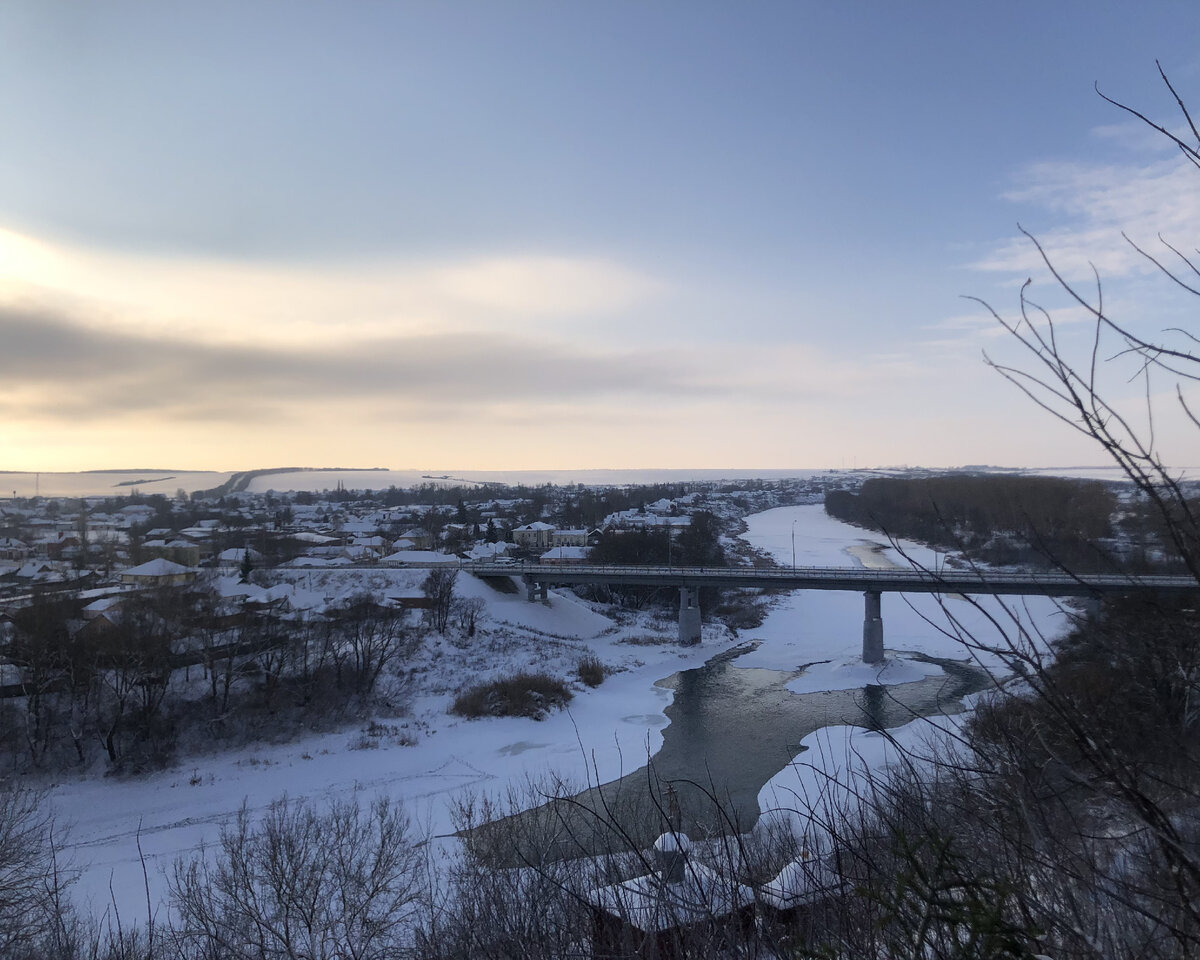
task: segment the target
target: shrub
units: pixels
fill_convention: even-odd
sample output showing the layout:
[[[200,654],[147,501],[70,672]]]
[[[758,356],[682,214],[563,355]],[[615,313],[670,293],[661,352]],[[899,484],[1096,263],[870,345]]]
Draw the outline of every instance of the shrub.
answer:
[[[580,680],[586,685],[593,688],[598,687],[604,680],[606,673],[603,663],[593,655],[588,655],[581,659],[577,667],[577,674]]]
[[[419,841],[402,809],[382,798],[364,810],[355,802],[336,802],[323,809],[284,797],[260,814],[243,806],[235,822],[224,827],[217,849],[177,862],[171,881],[172,906],[179,923],[172,929],[171,955],[196,960],[208,958],[349,956],[371,958],[400,956],[427,886]]]
[[[544,719],[552,709],[561,708],[571,699],[572,693],[564,682],[545,673],[516,673],[487,683],[475,685],[466,689],[455,699],[450,712],[468,718],[487,716],[515,716],[528,717],[538,720]]]

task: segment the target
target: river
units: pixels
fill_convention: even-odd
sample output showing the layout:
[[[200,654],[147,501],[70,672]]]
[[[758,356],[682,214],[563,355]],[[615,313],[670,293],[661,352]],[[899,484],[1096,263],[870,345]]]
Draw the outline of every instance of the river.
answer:
[[[888,662],[882,670],[861,664],[862,597],[858,594],[806,591],[782,597],[760,629],[749,632],[747,642],[714,655],[702,665],[663,677],[656,685],[672,692],[661,744],[645,764],[619,778],[575,792],[471,832],[472,840],[497,863],[513,865],[530,856],[568,857],[648,844],[669,825],[696,838],[751,829],[760,816],[763,790],[803,753],[802,740],[817,731],[850,726],[869,730],[906,726],[918,718],[961,713],[964,697],[988,687],[1002,666],[998,657],[976,663],[956,638],[957,630],[983,637],[990,618],[1026,630],[1030,621],[1047,634],[1057,629],[1057,607],[1045,598],[1006,607],[991,597],[978,604],[960,596],[940,602],[933,597],[890,595],[884,613]],[[773,510],[749,518],[748,540],[782,560],[815,565],[907,566],[906,556],[928,566],[941,563],[940,555],[917,544],[894,544],[826,517],[820,505]]]

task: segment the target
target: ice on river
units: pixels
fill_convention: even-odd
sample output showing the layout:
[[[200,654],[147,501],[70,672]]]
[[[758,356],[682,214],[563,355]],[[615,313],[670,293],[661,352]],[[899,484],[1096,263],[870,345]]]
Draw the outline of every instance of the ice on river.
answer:
[[[549,606],[528,603],[522,596],[498,594],[471,578],[460,577],[461,591],[487,600],[480,636],[493,638],[483,654],[434,639],[423,655],[408,718],[383,718],[386,724],[406,723],[418,742],[404,747],[383,737],[377,749],[356,749],[363,737],[359,728],[223,754],[181,760],[175,769],[133,779],[62,777],[48,788],[61,843],[80,874],[75,900],[99,913],[114,905],[125,921],[146,914],[143,858],[152,906],[165,902],[166,876],[174,861],[218,840],[220,827],[243,806],[260,811],[282,794],[316,800],[387,795],[405,802],[415,821],[435,835],[452,831],[452,802],[475,791],[501,794],[545,775],[604,782],[636,769],[660,747],[671,692],[654,681],[699,665],[731,644],[727,631],[706,625],[703,644],[684,649],[669,641],[675,624],[660,615],[619,624],[568,594],[552,593]],[[837,689],[869,683],[905,682],[931,666],[893,653],[906,650],[939,657],[967,657],[933,597],[887,594],[883,606],[885,643],[892,661],[882,670],[860,664],[863,600],[857,593],[806,591],[781,596],[762,625],[736,639],[758,641],[757,648],[734,661],[736,666],[793,670],[812,664],[794,689]],[[550,664],[563,672],[586,651],[616,670],[595,690],[579,686],[570,708],[543,721],[514,718],[465,721],[445,712],[457,688],[489,674]],[[906,562],[891,544],[831,518],[818,505],[775,509],[749,518],[746,539],[790,565],[793,532],[797,564],[830,566],[859,564],[854,553]],[[949,600],[946,607],[971,631],[987,629],[989,616],[1006,625],[1013,622],[999,604]],[[1065,623],[1053,602],[1040,597],[1013,610],[1022,627],[1053,634]],[[789,767],[761,792],[764,809],[787,805],[771,797],[795,798],[802,785]],[[902,549],[923,564],[938,564],[940,557],[924,547],[902,545]],[[346,575],[311,573],[305,582]],[[656,633],[668,642],[646,645],[647,635]],[[852,734],[836,734],[842,746]],[[804,763],[821,754],[810,749]]]

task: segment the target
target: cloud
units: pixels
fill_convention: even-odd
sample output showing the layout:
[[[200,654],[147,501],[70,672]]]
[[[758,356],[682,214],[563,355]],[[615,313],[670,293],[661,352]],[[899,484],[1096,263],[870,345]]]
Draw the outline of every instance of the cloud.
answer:
[[[454,333],[390,337],[325,348],[225,344],[107,329],[46,312],[0,308],[0,395],[7,407],[50,418],[99,419],[149,411],[180,418],[240,419],[250,411],[319,403],[370,402],[397,407],[431,402],[450,407],[508,401],[535,402],[566,398],[575,403],[624,395],[647,398],[694,396],[722,390],[722,386],[656,352],[596,351],[519,335]]]
[[[1173,257],[1156,239],[1160,235],[1179,249],[1194,250],[1200,243],[1200,194],[1195,167],[1178,157],[1139,164],[1037,163],[1025,168],[1019,176],[1020,185],[1003,195],[1012,202],[1032,206],[1052,215],[1058,224],[1034,232],[1058,271],[1070,280],[1091,279],[1093,264],[1103,278],[1117,278],[1155,270],[1122,236],[1122,231],[1146,250]],[[1030,241],[1023,237],[1000,242],[991,252],[971,265],[978,270],[1026,275],[1044,274],[1045,264]]]
[[[826,348],[793,339],[765,343],[748,336],[710,335],[689,320],[711,302],[702,287],[663,280],[612,259],[546,255],[473,257],[439,263],[349,264],[337,269],[289,264],[178,262],[73,248],[0,232],[0,448],[29,468],[159,460],[190,464],[357,461],[369,450],[375,462],[514,465],[693,463],[810,463],[828,459],[813,444],[844,443],[856,410],[876,406],[879,394],[909,398],[929,393],[930,359],[918,353]],[[672,315],[689,318],[674,328],[661,319]]]
[[[601,259],[540,256],[515,258],[485,258],[431,270],[427,279],[431,290],[445,295],[448,300],[525,317],[546,315],[561,318],[587,313],[614,313],[651,298],[664,290],[667,285],[621,265]]]
[[[388,334],[510,328],[513,323],[559,325],[581,318],[611,315],[653,301],[671,288],[664,280],[604,257],[537,254],[481,255],[449,260],[394,259],[335,264],[241,262],[145,256],[91,249],[33,237],[0,228],[0,303],[48,305],[69,313],[107,314],[111,322],[132,330],[170,332],[190,331],[209,340],[270,342],[284,336],[291,342],[369,339]]]

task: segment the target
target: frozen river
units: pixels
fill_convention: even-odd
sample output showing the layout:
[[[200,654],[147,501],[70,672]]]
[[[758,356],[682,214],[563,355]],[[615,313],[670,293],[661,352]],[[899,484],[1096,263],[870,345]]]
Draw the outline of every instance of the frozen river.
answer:
[[[760,810],[791,807],[811,788],[814,756],[835,766],[884,758],[884,740],[869,729],[872,710],[882,717],[890,700],[883,687],[917,683],[931,673],[937,690],[944,690],[939,668],[916,659],[892,656],[884,671],[861,664],[862,599],[859,595],[810,590],[781,596],[761,626],[731,640],[725,631],[706,626],[703,644],[690,648],[630,643],[645,633],[645,623],[615,623],[569,595],[551,595],[550,608],[493,592],[470,578],[459,589],[489,604],[480,629],[511,638],[485,665],[493,674],[542,662],[548,637],[591,650],[616,671],[596,690],[580,689],[568,710],[540,722],[517,718],[465,721],[445,713],[457,685],[479,679],[455,665],[453,648],[431,652],[423,675],[426,687],[412,699],[411,723],[420,733],[415,746],[381,743],[378,749],[361,750],[361,727],[285,743],[181,760],[175,769],[135,779],[62,776],[49,788],[64,850],[81,873],[74,897],[100,913],[115,901],[123,917],[145,915],[145,894],[139,848],[144,857],[154,904],[164,900],[166,874],[176,859],[218,839],[220,827],[243,806],[259,811],[283,793],[320,802],[334,797],[367,799],[381,793],[403,800],[422,828],[435,835],[453,832],[452,804],[463,796],[520,790],[529,778],[556,776],[584,785],[615,780],[633,771],[662,748],[668,723],[683,737],[691,722],[672,710],[680,691],[714,655],[735,686],[767,684],[775,701],[791,703],[796,692],[849,691],[827,699],[849,705],[850,712],[831,709],[824,723],[843,724],[863,716],[862,727],[829,726],[808,735],[798,726],[770,750],[794,750],[805,762],[786,763],[761,785],[748,779],[740,789],[757,793]],[[771,510],[749,518],[748,541],[791,564],[793,538],[799,564],[857,566],[864,555],[904,563],[886,543],[826,516],[821,505]],[[888,595],[884,611],[886,648],[959,661],[966,652],[944,628],[945,615],[933,597]],[[1051,634],[1066,623],[1052,600],[1034,597],[1018,613],[1028,626]],[[1008,622],[994,598],[978,609],[962,601],[948,601],[966,629],[990,630],[989,616]],[[866,687],[881,688],[875,708],[861,700]],[[932,551],[910,548],[921,563],[939,563]],[[918,735],[919,722],[891,731],[896,736]],[[743,643],[752,648],[736,657],[728,654]],[[732,749],[754,750],[752,737]]]

